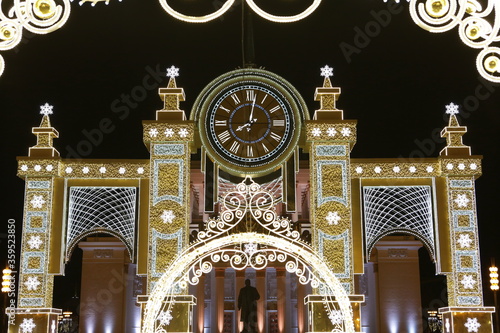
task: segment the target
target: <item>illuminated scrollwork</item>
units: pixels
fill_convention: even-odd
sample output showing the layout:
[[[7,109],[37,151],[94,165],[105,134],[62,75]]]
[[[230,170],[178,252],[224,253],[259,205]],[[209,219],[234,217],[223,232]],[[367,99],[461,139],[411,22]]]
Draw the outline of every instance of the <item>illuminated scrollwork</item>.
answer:
[[[500,29],[500,2],[495,0],[487,0],[487,6],[484,8],[477,0],[418,0],[410,2],[410,14],[417,25],[431,32],[438,33],[448,31],[457,26],[460,38],[466,46],[483,50],[477,55],[476,64],[479,73],[485,78],[493,82],[500,82],[500,48],[491,45],[492,43],[500,41],[499,31]]]
[[[175,10],[169,5],[167,0],[160,0],[160,3],[166,12],[177,19],[187,22],[194,23],[204,23],[215,19],[226,13],[234,4],[235,0],[227,0],[221,7],[210,14],[202,16],[191,16],[183,14]],[[252,0],[245,0],[249,7],[260,16],[270,21],[281,23],[286,23],[298,21],[308,16],[317,9],[321,2],[321,0],[313,0],[313,2],[310,6],[300,13],[292,16],[282,16],[270,14],[262,9]]]
[[[0,0],[0,51],[10,50],[18,45],[22,39],[24,29],[36,34],[46,34],[55,31],[64,25],[68,19],[70,12],[70,4],[69,0],[14,0],[14,4],[6,16],[2,9],[2,1]],[[2,74],[5,66],[3,59],[0,54],[0,75]]]

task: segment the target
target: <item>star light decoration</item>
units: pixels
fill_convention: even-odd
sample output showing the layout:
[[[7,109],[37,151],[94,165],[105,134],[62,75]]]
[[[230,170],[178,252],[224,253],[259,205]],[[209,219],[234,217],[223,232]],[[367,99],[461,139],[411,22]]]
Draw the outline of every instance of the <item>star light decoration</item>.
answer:
[[[328,66],[329,65],[325,65],[325,66],[321,68],[321,76],[326,78],[327,77],[332,77],[333,75],[333,68]]]
[[[341,133],[344,137],[349,136],[351,133],[351,129],[349,128],[344,127],[343,129],[342,127]]]
[[[468,198],[466,194],[458,194],[454,201],[457,205],[458,207],[463,208],[467,206],[470,201]]]
[[[478,332],[479,327],[481,326],[477,319],[478,318],[467,318],[467,320],[465,324],[463,325],[467,328],[468,332]]]
[[[460,282],[466,290],[467,289],[473,289],[477,281],[473,279],[472,275],[464,275],[461,281]]]
[[[48,115],[53,114],[53,106],[48,104],[49,103],[45,103],[45,104],[40,106],[40,114],[44,115]]]
[[[325,218],[328,221],[329,225],[338,225],[338,224],[341,219],[341,218],[338,213],[339,212],[332,212],[330,211]]]
[[[165,223],[172,223],[176,216],[175,215],[172,210],[164,210],[161,216],[160,217],[163,221]]]
[[[34,329],[36,326],[34,322],[33,318],[24,318],[22,323],[21,323],[19,327],[22,331],[22,333],[32,333]]]
[[[176,67],[172,65],[171,67],[167,68],[166,76],[170,78],[170,79],[174,79],[174,78],[179,76],[179,68]]]
[[[470,247],[471,243],[472,243],[472,239],[471,239],[469,234],[460,234],[459,238],[457,241],[461,248],[466,248]]]
[[[37,290],[38,286],[42,283],[39,281],[37,276],[32,277],[31,275],[24,283],[24,284],[28,290]]]
[[[252,242],[253,243],[248,243],[244,244],[244,252],[248,254],[248,255],[252,255],[253,253],[257,252],[258,248],[257,249],[257,244]]]
[[[171,313],[171,310],[166,310],[168,311],[162,311],[159,316],[158,319],[160,321],[160,325],[162,326],[169,325],[173,317]]]
[[[43,243],[40,237],[40,236],[36,235],[38,236],[31,236],[27,243],[29,244],[30,249],[39,249],[42,243]]]
[[[42,208],[45,203],[45,200],[44,200],[42,195],[34,195],[31,201],[30,202],[33,208]]]
[[[453,103],[449,103],[451,104],[446,105],[446,114],[449,114],[450,116],[455,115],[459,113],[459,106]]]

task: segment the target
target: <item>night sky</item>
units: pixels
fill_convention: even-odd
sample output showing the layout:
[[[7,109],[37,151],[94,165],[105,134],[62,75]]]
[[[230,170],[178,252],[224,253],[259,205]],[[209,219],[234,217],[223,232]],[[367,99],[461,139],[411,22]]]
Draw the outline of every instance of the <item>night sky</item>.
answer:
[[[165,69],[173,64],[181,70],[176,84],[185,90],[187,100],[180,105],[188,114],[198,94],[215,77],[242,66],[241,4],[237,4],[221,18],[206,24],[190,24],[176,20],[164,11],[157,0],[112,0],[108,6],[101,3],[94,6],[73,4],[70,19],[60,30],[43,36],[28,34],[17,48],[2,53],[6,63],[5,73],[0,78],[0,109],[4,124],[1,132],[2,158],[5,181],[1,225],[5,232],[8,218],[21,223],[24,182],[16,176],[16,156],[27,156],[29,147],[37,142],[30,129],[40,124],[39,106],[47,102],[55,107],[51,122],[61,135],[54,143],[62,157],[145,159],[150,158],[142,140],[142,120],[152,120],[162,104],[156,89],[166,86]],[[498,134],[500,97],[500,85],[494,85],[480,78],[475,66],[478,51],[463,45],[456,29],[440,34],[432,34],[418,27],[410,17],[407,4],[393,6],[378,0],[325,0],[316,12],[305,20],[289,24],[278,24],[253,16],[256,65],[282,76],[296,87],[307,103],[311,113],[320,106],[314,99],[315,88],[323,84],[319,69],[327,64],[334,68],[333,84],[343,89],[337,106],[344,111],[345,119],[358,119],[358,140],[352,152],[354,158],[437,157],[444,144],[437,134],[446,125],[445,106],[451,102],[461,105],[460,123],[469,128],[463,142],[471,146],[473,155],[483,155],[483,176],[478,179],[476,189],[484,285],[488,287],[487,268],[493,256],[500,264],[500,251],[497,241],[499,183],[497,162],[500,158]],[[257,2],[277,14],[295,14],[312,2],[303,0],[262,0]],[[187,14],[206,14],[222,1],[176,0],[171,5]],[[82,144],[104,119],[109,119],[113,126],[90,146]],[[485,289],[486,305],[492,305],[491,292]]]

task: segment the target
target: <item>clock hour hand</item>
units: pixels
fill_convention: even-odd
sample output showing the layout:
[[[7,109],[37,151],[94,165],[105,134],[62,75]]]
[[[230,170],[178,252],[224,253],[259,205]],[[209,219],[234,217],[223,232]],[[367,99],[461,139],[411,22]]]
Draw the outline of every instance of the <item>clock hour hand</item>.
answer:
[[[241,131],[245,128],[247,128],[247,131],[251,130],[250,129],[246,127],[251,126],[251,123],[248,122],[243,125],[237,127],[236,131]]]

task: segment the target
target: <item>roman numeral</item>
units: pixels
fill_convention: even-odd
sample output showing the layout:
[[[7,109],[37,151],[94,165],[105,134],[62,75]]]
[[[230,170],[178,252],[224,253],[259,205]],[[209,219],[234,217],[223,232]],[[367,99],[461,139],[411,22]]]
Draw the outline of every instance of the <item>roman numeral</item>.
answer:
[[[225,131],[218,134],[218,137],[221,142],[221,143],[225,143],[226,141],[230,139],[231,136],[228,130]]]
[[[233,100],[235,104],[239,104],[240,102],[240,101],[237,95],[236,94],[232,94],[231,97]]]
[[[253,102],[255,98],[255,91],[253,90],[246,90],[246,100],[249,101]]]
[[[254,156],[253,153],[253,147],[251,146],[247,146],[247,155],[248,157],[252,157]]]
[[[234,153],[237,153],[238,150],[240,146],[240,145],[241,144],[236,141],[234,141],[229,150]]]
[[[285,121],[281,119],[274,119],[273,122],[273,126],[279,127],[283,127],[285,125]]]
[[[227,112],[228,114],[230,111],[230,110],[226,108],[221,105],[220,107],[219,105],[219,108]]]
[[[215,120],[215,126],[227,126],[227,120]]]
[[[280,106],[278,105],[269,110],[270,113],[274,113],[276,111],[280,109]]]
[[[271,132],[270,137],[279,142],[281,140],[281,136],[273,132]]]
[[[264,145],[266,144],[262,143],[262,146],[265,152],[268,153],[269,151],[269,149]]]
[[[267,94],[265,95],[264,96],[262,100],[261,103],[262,105],[266,99],[268,95]]]

